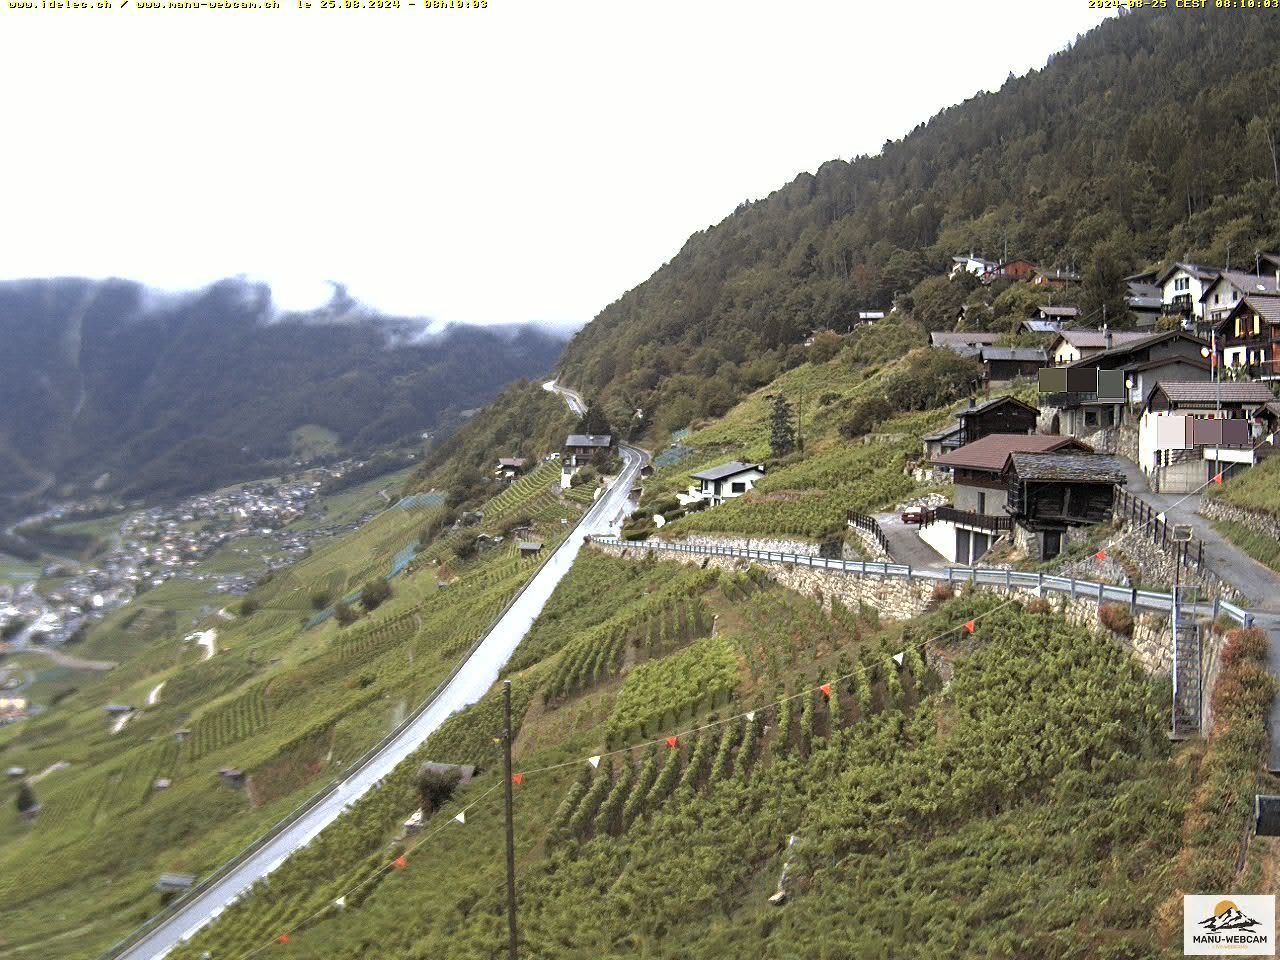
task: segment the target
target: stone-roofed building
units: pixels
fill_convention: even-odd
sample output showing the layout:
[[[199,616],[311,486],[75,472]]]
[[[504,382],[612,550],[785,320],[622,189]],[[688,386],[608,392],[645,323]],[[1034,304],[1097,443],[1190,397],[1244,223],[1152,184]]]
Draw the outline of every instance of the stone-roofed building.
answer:
[[[1101,454],[1049,452],[1013,452],[1008,457],[1001,475],[1007,490],[1005,509],[1017,528],[1014,540],[1034,559],[1051,559],[1062,551],[1069,529],[1108,522],[1113,514],[1116,487],[1127,482],[1123,464],[1118,458]]]

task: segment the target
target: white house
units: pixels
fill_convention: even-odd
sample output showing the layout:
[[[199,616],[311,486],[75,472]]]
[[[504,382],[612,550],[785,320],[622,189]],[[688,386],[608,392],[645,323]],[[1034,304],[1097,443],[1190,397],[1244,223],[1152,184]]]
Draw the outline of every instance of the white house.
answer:
[[[1269,273],[1255,274],[1236,271],[1223,271],[1204,291],[1201,297],[1201,315],[1214,325],[1224,320],[1242,298],[1249,295],[1280,295],[1280,268]]]
[[[981,257],[977,257],[971,253],[967,256],[952,256],[952,266],[949,276],[954,278],[964,271],[980,277],[993,272],[998,268],[999,264]]]
[[[1172,265],[1157,279],[1156,284],[1160,289],[1162,301],[1166,309],[1181,312],[1196,319],[1203,319],[1203,306],[1201,299],[1207,288],[1213,284],[1221,272],[1216,268],[1181,262]]]
[[[1089,329],[1062,330],[1049,347],[1050,361],[1056,366],[1063,366],[1102,352],[1107,349],[1124,345],[1150,336],[1150,332],[1108,331]]]
[[[754,464],[732,461],[690,476],[699,484],[690,488],[690,498],[710,501],[712,507],[727,500],[739,497],[750,491],[765,474],[764,464]]]

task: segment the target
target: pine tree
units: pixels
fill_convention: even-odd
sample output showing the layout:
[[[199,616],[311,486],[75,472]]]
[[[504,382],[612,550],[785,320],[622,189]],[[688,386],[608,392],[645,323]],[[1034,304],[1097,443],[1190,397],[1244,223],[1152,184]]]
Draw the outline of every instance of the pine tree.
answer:
[[[796,431],[792,408],[783,394],[777,394],[773,400],[770,446],[774,457],[783,457],[795,450],[796,442]]]

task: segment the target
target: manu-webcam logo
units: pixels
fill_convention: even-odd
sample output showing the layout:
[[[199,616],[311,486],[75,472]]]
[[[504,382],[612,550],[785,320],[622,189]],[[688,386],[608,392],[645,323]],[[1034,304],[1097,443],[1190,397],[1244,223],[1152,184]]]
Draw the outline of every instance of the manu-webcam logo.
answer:
[[[1275,898],[1271,895],[1186,895],[1184,899],[1184,954],[1190,956],[1273,956],[1275,952]]]

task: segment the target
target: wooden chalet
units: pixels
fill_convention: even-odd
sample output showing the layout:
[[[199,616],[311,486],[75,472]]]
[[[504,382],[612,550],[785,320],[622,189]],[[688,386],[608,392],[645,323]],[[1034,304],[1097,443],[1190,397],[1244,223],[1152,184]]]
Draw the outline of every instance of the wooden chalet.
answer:
[[[607,435],[569,435],[566,440],[561,461],[565,466],[574,467],[589,463],[599,453],[609,450],[612,446],[612,436]]]
[[[1002,470],[1001,477],[1007,488],[1006,511],[1015,523],[1034,537],[1034,545],[1028,541],[1029,552],[1044,560],[1060,554],[1067,528],[1099,524],[1110,520],[1113,513],[1116,487],[1127,482],[1121,460],[1099,453],[1011,452]]]
[[[1258,380],[1280,380],[1280,295],[1247,294],[1213,327],[1224,369],[1232,376]]]
[[[982,364],[982,380],[986,383],[1006,383],[1016,379],[1034,379],[1041,368],[1047,365],[1047,355],[1044,349],[1037,347],[1009,347],[983,346],[979,351],[979,357]]]
[[[992,434],[1029,434],[1034,432],[1039,412],[1038,408],[1025,403],[1012,396],[1001,396],[977,405],[974,399],[970,398],[968,406],[955,414],[959,429],[955,446],[960,447]]]

